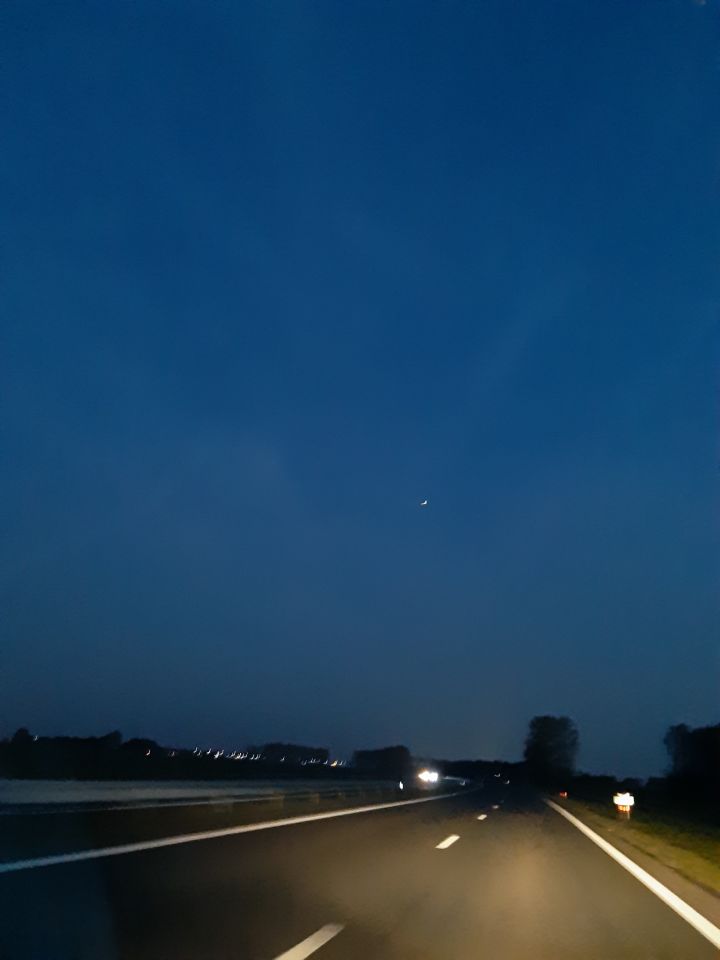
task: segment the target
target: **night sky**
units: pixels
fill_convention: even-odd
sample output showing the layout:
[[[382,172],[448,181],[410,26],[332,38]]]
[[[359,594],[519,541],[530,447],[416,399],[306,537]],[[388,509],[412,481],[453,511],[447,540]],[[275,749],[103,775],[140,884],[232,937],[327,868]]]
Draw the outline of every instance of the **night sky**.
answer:
[[[240,745],[279,738],[328,745],[337,752],[401,741],[419,754],[519,759],[528,718],[537,713],[569,713],[579,726],[583,769],[645,775],[662,770],[667,724],[718,722],[717,312],[720,301],[720,33],[717,4],[675,0],[372,2],[25,2],[3,5],[0,28],[5,96],[2,142],[2,482],[0,735],[22,724],[43,733],[150,735],[166,743]]]

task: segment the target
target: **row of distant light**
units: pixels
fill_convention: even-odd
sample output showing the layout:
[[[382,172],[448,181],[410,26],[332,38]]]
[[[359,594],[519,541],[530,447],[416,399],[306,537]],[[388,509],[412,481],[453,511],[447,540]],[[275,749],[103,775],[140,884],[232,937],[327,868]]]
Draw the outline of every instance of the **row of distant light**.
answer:
[[[248,759],[253,761],[265,759],[261,753],[251,754],[249,752],[233,751],[226,755],[224,749],[217,750],[210,748],[206,750],[196,747],[192,752],[196,757],[211,756],[216,760],[224,756],[226,759],[239,760],[243,760]],[[317,758],[310,758],[312,759],[300,761],[301,765],[316,764],[328,765],[332,767],[345,766],[345,761],[334,760],[331,762]],[[284,762],[287,757],[282,757],[279,762]]]
[[[214,759],[218,759],[226,754],[223,749],[216,750],[212,748],[205,750],[196,746],[192,752],[196,757],[207,756],[213,756]],[[227,759],[242,760],[246,759],[255,760],[263,759],[261,754],[250,754],[247,752],[233,751],[227,755]]]

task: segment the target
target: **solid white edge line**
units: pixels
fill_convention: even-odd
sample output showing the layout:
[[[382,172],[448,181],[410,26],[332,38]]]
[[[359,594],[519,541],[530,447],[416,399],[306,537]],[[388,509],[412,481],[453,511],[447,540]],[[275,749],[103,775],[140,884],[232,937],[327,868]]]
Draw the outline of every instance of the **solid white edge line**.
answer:
[[[327,924],[301,942],[276,957],[275,960],[304,960],[343,930],[344,924]]]
[[[645,886],[676,913],[716,947],[720,949],[720,929],[655,878],[576,817],[552,800],[546,799],[545,802],[591,840],[607,854]]]
[[[446,849],[456,842],[460,838],[459,835],[450,835],[442,841],[436,845],[436,849],[440,849],[442,850]]]
[[[227,828],[142,841],[109,847],[66,853],[15,861],[0,862],[0,874],[54,865],[128,854],[205,840],[305,823],[315,821],[440,800],[461,795],[462,790],[453,793],[351,808],[248,824]]]

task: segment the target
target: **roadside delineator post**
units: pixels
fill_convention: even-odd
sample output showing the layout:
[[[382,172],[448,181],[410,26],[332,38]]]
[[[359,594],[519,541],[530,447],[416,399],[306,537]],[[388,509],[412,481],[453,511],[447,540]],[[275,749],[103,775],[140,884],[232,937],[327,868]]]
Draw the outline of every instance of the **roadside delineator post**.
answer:
[[[630,820],[632,808],[635,803],[634,796],[627,792],[623,793],[617,793],[612,797],[617,810],[619,819]]]

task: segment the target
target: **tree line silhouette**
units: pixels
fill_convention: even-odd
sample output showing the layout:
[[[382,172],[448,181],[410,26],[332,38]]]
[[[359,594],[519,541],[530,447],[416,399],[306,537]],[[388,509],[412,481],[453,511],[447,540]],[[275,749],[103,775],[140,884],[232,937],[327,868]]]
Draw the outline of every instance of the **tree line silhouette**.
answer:
[[[569,717],[537,716],[530,721],[524,752],[524,773],[527,778],[545,790],[558,791],[569,790],[577,798],[607,802],[616,790],[630,790],[645,810],[681,810],[685,814],[703,821],[718,823],[717,803],[720,798],[720,724],[692,729],[684,724],[669,726],[663,740],[669,759],[669,766],[664,777],[652,777],[645,781],[637,778],[619,779],[610,775],[596,775],[575,772],[575,762],[579,745],[579,735],[574,723]]]
[[[401,745],[355,751],[352,766],[333,765],[328,748],[278,742],[227,752],[219,748],[195,749],[162,746],[155,740],[144,738],[124,739],[119,730],[97,737],[35,736],[26,728],[19,728],[10,739],[0,740],[0,777],[39,779],[199,779],[235,779],[344,777],[348,776],[377,779],[400,779],[410,774],[413,762],[409,748]]]
[[[99,737],[35,736],[22,727],[11,737],[0,741],[0,777],[46,779],[240,779],[348,776],[378,779],[402,779],[411,775],[417,763],[408,747],[400,745],[354,751],[352,765],[332,767],[328,748],[276,742],[227,753],[219,749],[165,747],[149,738],[125,738],[116,730]],[[575,765],[580,740],[577,727],[570,717],[546,715],[531,718],[526,739],[522,764],[486,760],[430,761],[444,775],[478,781],[494,774],[522,779],[550,792],[571,789],[576,797],[606,800],[618,788],[629,789],[653,803],[666,800],[703,810],[716,807],[720,794],[720,725],[691,728],[684,724],[669,727],[663,739],[670,760],[666,776],[650,778],[647,782],[576,772]]]
[[[679,789],[703,791],[717,798],[720,793],[720,725],[691,728],[684,724],[678,724],[668,728],[664,741],[671,763],[669,776]]]
[[[116,730],[100,737],[34,736],[25,728],[19,728],[11,738],[0,741],[0,777],[42,779],[223,779],[323,777],[332,769],[333,774],[342,776],[345,768],[329,768],[329,749],[277,742],[227,753],[220,749],[180,748],[163,746],[153,739],[135,738],[124,740],[122,734]]]

